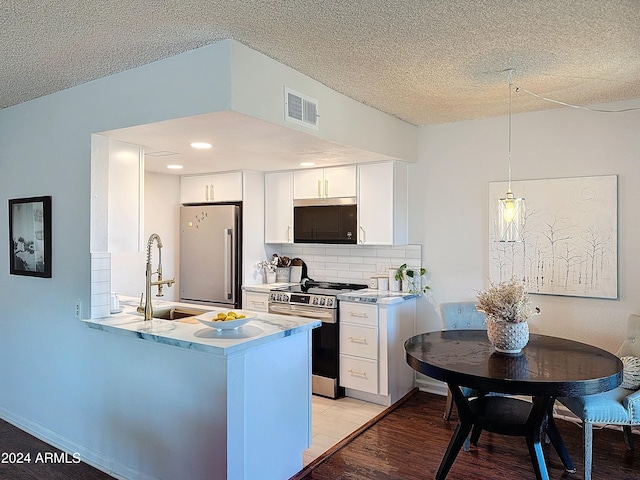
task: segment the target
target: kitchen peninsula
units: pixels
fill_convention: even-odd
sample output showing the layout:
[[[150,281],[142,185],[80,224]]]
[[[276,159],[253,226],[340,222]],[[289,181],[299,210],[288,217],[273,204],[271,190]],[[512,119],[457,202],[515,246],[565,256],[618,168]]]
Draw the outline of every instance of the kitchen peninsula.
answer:
[[[237,330],[217,330],[198,323],[191,317],[173,321],[157,319],[145,322],[136,311],[137,300],[130,298],[122,300],[123,312],[106,318],[85,320],[87,326],[114,343],[114,354],[119,351],[120,342],[141,342],[140,348],[155,350],[150,354],[158,360],[148,365],[139,365],[134,357],[127,368],[137,369],[146,390],[147,417],[134,419],[136,437],[132,440],[126,412],[110,411],[111,415],[123,415],[115,420],[114,428],[122,428],[122,437],[131,461],[129,466],[137,478],[244,479],[287,479],[302,468],[302,452],[310,446],[311,430],[311,330],[321,324],[318,320],[257,312],[257,316]],[[195,306],[171,302],[154,302],[154,309],[170,306]],[[177,388],[182,390],[175,401]]]

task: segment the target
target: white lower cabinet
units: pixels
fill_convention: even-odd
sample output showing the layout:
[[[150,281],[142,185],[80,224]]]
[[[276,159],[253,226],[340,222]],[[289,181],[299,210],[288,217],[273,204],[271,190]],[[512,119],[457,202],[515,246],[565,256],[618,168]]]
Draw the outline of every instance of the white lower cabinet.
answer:
[[[265,293],[243,292],[243,297],[242,308],[248,310],[258,311],[263,312],[268,312],[268,300],[269,294]]]
[[[344,387],[347,396],[387,406],[392,405],[410,391],[414,385],[414,372],[405,361],[404,342],[415,334],[416,298],[390,304],[367,304],[355,302],[341,301],[339,307],[340,344],[340,385]]]

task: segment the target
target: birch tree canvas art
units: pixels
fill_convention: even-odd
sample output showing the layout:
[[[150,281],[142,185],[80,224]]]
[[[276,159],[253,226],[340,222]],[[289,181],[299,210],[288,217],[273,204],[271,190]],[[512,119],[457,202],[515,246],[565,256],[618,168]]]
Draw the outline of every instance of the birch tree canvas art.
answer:
[[[618,298],[617,285],[617,175],[600,176],[518,181],[511,181],[511,187],[516,197],[524,197],[526,204],[522,242],[512,243],[496,242],[494,233],[496,201],[504,196],[508,187],[507,182],[489,182],[490,279],[494,282],[507,281],[514,277],[524,282],[529,293],[603,298]]]

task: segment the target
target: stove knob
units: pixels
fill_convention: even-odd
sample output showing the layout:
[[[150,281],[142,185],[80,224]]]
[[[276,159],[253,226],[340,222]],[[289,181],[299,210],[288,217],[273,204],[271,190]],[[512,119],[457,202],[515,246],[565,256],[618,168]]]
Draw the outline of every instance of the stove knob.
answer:
[[[318,298],[313,297],[315,298],[313,298],[313,303],[314,305],[318,305]]]
[[[329,307],[333,306],[333,300],[334,299],[330,298],[328,299],[327,300],[327,306]]]
[[[278,301],[282,301],[283,296],[281,296],[283,295],[279,293],[278,295],[277,293],[277,299]]]
[[[289,295],[287,294],[283,294],[283,301],[288,302],[289,300]]]
[[[320,305],[323,306],[325,305],[326,300],[325,298],[321,298],[320,301]]]

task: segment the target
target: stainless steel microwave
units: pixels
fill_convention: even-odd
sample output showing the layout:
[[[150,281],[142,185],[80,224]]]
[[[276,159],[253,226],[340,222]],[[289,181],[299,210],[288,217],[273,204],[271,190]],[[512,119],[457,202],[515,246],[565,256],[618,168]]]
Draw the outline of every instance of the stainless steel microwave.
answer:
[[[294,243],[357,244],[357,209],[355,197],[344,198],[299,200],[294,200]]]

